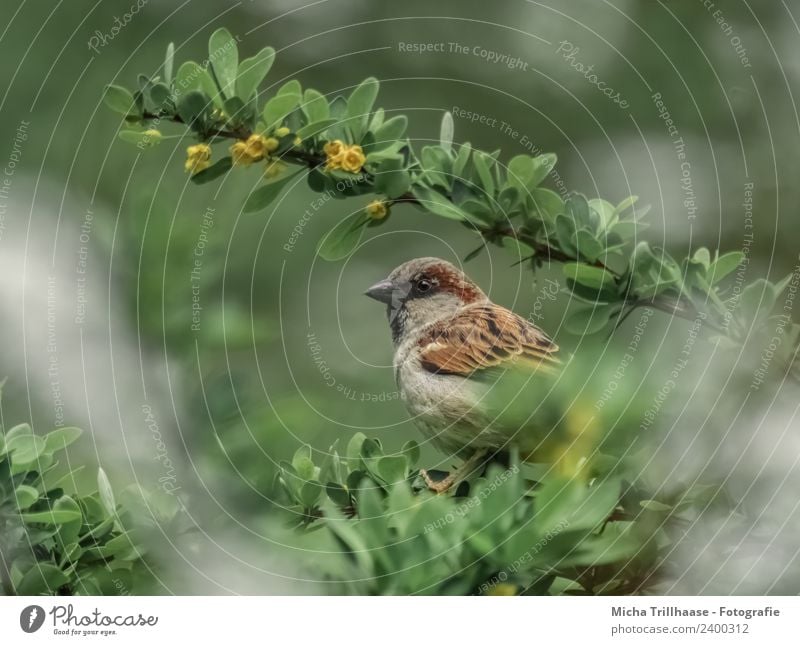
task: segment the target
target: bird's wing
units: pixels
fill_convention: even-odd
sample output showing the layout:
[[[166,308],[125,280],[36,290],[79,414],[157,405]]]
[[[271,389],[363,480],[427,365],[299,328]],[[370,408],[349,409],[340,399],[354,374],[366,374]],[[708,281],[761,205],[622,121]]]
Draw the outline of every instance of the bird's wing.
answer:
[[[490,303],[470,305],[451,318],[434,323],[423,335],[419,342],[422,367],[432,373],[469,377],[491,368],[506,367],[521,363],[533,368],[552,372],[561,364],[557,357],[558,347],[540,330],[519,316],[501,306]]]

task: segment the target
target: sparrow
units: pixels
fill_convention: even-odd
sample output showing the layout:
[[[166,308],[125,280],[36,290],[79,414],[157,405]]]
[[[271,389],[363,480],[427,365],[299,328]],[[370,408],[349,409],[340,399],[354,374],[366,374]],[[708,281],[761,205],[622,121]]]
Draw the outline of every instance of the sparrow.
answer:
[[[387,278],[371,286],[364,294],[386,305],[394,352],[393,367],[398,388],[415,423],[440,451],[463,458],[463,464],[441,481],[433,481],[423,469],[421,475],[429,488],[441,493],[463,480],[486,460],[508,448],[509,434],[494,426],[493,417],[484,402],[491,385],[487,377],[505,369],[522,367],[551,374],[559,369],[558,347],[543,331],[510,310],[491,301],[478,285],[452,264],[437,258],[418,258],[407,262],[394,269]]]

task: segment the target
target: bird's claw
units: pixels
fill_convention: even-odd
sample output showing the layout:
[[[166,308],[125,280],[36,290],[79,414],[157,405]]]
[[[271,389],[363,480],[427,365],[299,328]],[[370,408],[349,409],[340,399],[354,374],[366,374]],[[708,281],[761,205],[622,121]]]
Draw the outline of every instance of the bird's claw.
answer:
[[[452,474],[448,475],[445,479],[437,482],[432,479],[425,469],[421,469],[420,474],[428,489],[438,494],[442,494],[448,491],[452,486],[455,480]]]

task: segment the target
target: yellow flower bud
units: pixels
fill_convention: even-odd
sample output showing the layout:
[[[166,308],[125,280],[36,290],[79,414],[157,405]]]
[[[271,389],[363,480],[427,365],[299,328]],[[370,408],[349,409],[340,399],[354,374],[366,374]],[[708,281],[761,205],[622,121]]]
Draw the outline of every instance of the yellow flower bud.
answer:
[[[498,583],[487,592],[487,595],[494,596],[514,596],[518,595],[518,590],[516,585],[508,583]]]
[[[211,156],[211,149],[209,145],[202,143],[187,147],[187,159],[185,163],[185,167],[186,171],[195,174],[209,167]]]
[[[296,136],[293,142],[293,143],[295,147],[299,147],[302,143],[302,139],[300,136]]]
[[[383,220],[389,213],[389,209],[386,202],[381,200],[374,200],[367,205],[365,209],[368,216],[374,220]]]
[[[149,129],[144,131],[143,135],[146,137],[149,143],[158,143],[163,137],[159,130],[155,129]]]
[[[282,162],[278,161],[272,161],[267,164],[264,171],[264,178],[270,179],[278,176],[284,172],[285,166]]]
[[[282,126],[284,127],[280,127],[275,130],[275,135],[279,138],[281,138],[287,136],[291,131],[288,127]]]
[[[279,141],[274,137],[270,137],[265,140],[264,147],[267,153],[275,152],[279,146]]]

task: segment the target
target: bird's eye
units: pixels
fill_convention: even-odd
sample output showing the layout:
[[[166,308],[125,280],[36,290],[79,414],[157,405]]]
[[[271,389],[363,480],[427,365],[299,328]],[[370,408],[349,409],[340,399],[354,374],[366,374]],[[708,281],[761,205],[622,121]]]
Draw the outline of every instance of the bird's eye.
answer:
[[[421,293],[427,292],[431,289],[432,285],[431,281],[425,278],[422,278],[417,281],[416,286],[417,291]]]

